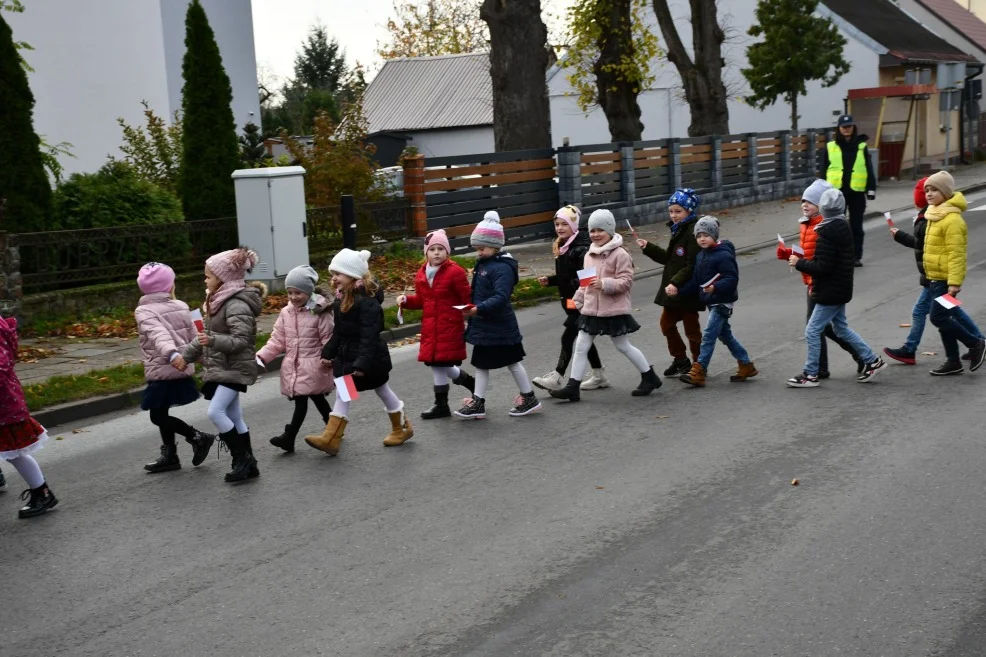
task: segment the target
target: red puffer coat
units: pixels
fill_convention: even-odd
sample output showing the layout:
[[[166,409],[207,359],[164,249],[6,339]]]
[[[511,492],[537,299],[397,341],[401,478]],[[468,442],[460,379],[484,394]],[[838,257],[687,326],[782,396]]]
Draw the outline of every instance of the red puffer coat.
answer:
[[[15,371],[15,367],[18,345],[18,337],[16,331],[16,320],[12,318],[0,318],[0,391],[0,426],[10,425],[26,421],[30,418],[21,385]],[[0,445],[0,451],[5,448]]]
[[[471,303],[471,292],[466,272],[461,266],[451,260],[446,260],[437,270],[432,286],[428,282],[425,264],[420,268],[415,279],[415,295],[408,295],[404,308],[423,311],[420,346],[418,360],[427,363],[435,363],[466,360],[463,311],[455,309],[454,305],[465,305]]]

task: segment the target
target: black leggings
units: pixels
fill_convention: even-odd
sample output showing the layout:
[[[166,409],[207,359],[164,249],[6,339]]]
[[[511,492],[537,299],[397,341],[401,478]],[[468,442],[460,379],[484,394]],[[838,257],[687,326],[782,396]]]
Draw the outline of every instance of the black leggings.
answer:
[[[308,409],[308,401],[311,400],[322,417],[324,422],[328,424],[331,407],[325,395],[322,394],[318,395],[300,395],[294,397],[295,408],[289,425],[295,432],[299,431],[306,417]]]
[[[176,444],[175,439],[176,433],[187,438],[192,438],[195,434],[195,430],[179,418],[174,417],[169,415],[169,409],[165,408],[155,408],[150,410],[150,421],[159,428],[163,444],[169,446],[173,446]]]
[[[572,356],[573,352],[574,344],[579,332],[577,325],[573,321],[571,326],[566,326],[561,338],[562,347],[556,368],[557,373],[564,375]],[[594,370],[603,367],[595,345],[593,344],[590,348],[588,354],[588,358],[590,365]]]

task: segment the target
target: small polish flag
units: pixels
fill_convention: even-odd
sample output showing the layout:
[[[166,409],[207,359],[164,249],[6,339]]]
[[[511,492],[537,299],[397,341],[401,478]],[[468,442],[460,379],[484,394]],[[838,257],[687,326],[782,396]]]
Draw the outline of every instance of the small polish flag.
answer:
[[[892,228],[894,227],[894,223],[891,216],[891,214],[888,210],[888,212],[884,212],[884,215],[887,222],[888,226]]]
[[[802,256],[804,256],[804,252],[803,248],[799,245],[796,245],[792,246],[792,254]]]
[[[956,298],[949,294],[946,294],[936,298],[935,301],[947,309],[951,309],[960,306],[961,302]]]
[[[577,273],[579,279],[580,287],[587,287],[597,278],[597,272],[595,267],[591,267],[586,269],[580,270]]]
[[[466,309],[476,307],[472,304],[467,304],[463,305],[455,305],[452,307],[461,311]]]
[[[196,329],[200,333],[204,332],[204,324],[203,317],[199,309],[195,309],[191,311],[191,318]]]
[[[625,220],[631,232],[635,239],[639,239],[639,237],[635,230],[628,220]]]
[[[717,272],[717,274],[699,287],[703,288],[703,289],[715,283],[721,278],[721,274]]]
[[[335,378],[335,383],[338,397],[343,401],[350,402],[359,399],[359,393],[356,388],[352,375],[347,374],[342,377]]]

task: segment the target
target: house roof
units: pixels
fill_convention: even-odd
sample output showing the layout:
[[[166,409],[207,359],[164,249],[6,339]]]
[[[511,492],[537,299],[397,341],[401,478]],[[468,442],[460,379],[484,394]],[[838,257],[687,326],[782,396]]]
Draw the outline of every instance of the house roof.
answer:
[[[982,50],[986,51],[986,24],[975,15],[954,0],[915,0],[918,4],[924,7],[942,21]]]
[[[822,0],[823,5],[871,39],[886,48],[889,56],[906,63],[977,61],[975,57],[967,54],[945,40],[931,32],[888,0]],[[955,0],[942,0],[954,4]]]
[[[444,128],[489,125],[493,124],[493,96],[488,52],[471,54],[408,58],[388,60],[366,89],[364,97],[364,114],[369,124],[369,132],[422,130]]]

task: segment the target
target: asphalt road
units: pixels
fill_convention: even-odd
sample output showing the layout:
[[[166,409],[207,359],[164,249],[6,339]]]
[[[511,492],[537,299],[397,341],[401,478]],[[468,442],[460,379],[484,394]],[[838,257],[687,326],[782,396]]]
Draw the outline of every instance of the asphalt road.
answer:
[[[14,493],[0,494],[0,656],[111,655],[604,655],[732,656],[801,655],[985,655],[986,480],[981,408],[986,372],[940,379],[926,373],[943,360],[937,332],[928,324],[918,367],[891,365],[871,385],[854,382],[854,364],[836,348],[831,351],[833,377],[816,390],[788,390],[783,382],[803,367],[804,286],[770,251],[743,255],[734,331],[756,361],[761,376],[740,385],[727,381],[735,365],[721,344],[713,359],[709,387],[698,391],[671,380],[649,398],[629,397],[638,375],[606,341],[599,343],[613,388],[584,394],[582,404],[567,406],[547,399],[542,414],[516,420],[505,415],[515,391],[508,372],[495,372],[487,422],[415,421],[416,438],[400,450],[382,447],[388,419],[372,394],[357,402],[341,457],[333,460],[303,446],[287,457],[265,443],[291,414],[271,376],[243,397],[263,476],[237,488],[222,483],[229,457],[192,469],[186,445],[181,472],[148,476],[140,467],[156,455],[158,439],[145,414],[117,415],[79,429],[66,428],[38,457],[62,504],[42,519],[18,521]],[[875,350],[902,344],[918,287],[912,253],[892,242],[880,220],[871,225],[849,321]],[[555,305],[520,312],[530,373],[539,375],[554,364],[561,319]],[[961,297],[974,317],[986,321],[986,212],[970,212],[970,273]],[[395,352],[394,387],[415,415],[431,402],[431,380],[412,347]],[[661,370],[669,363],[652,301],[659,278],[635,285],[636,314],[644,328],[633,339]],[[200,427],[209,427],[203,403],[177,412]],[[5,465],[12,490],[21,480]],[[319,429],[312,411],[307,428]]]

